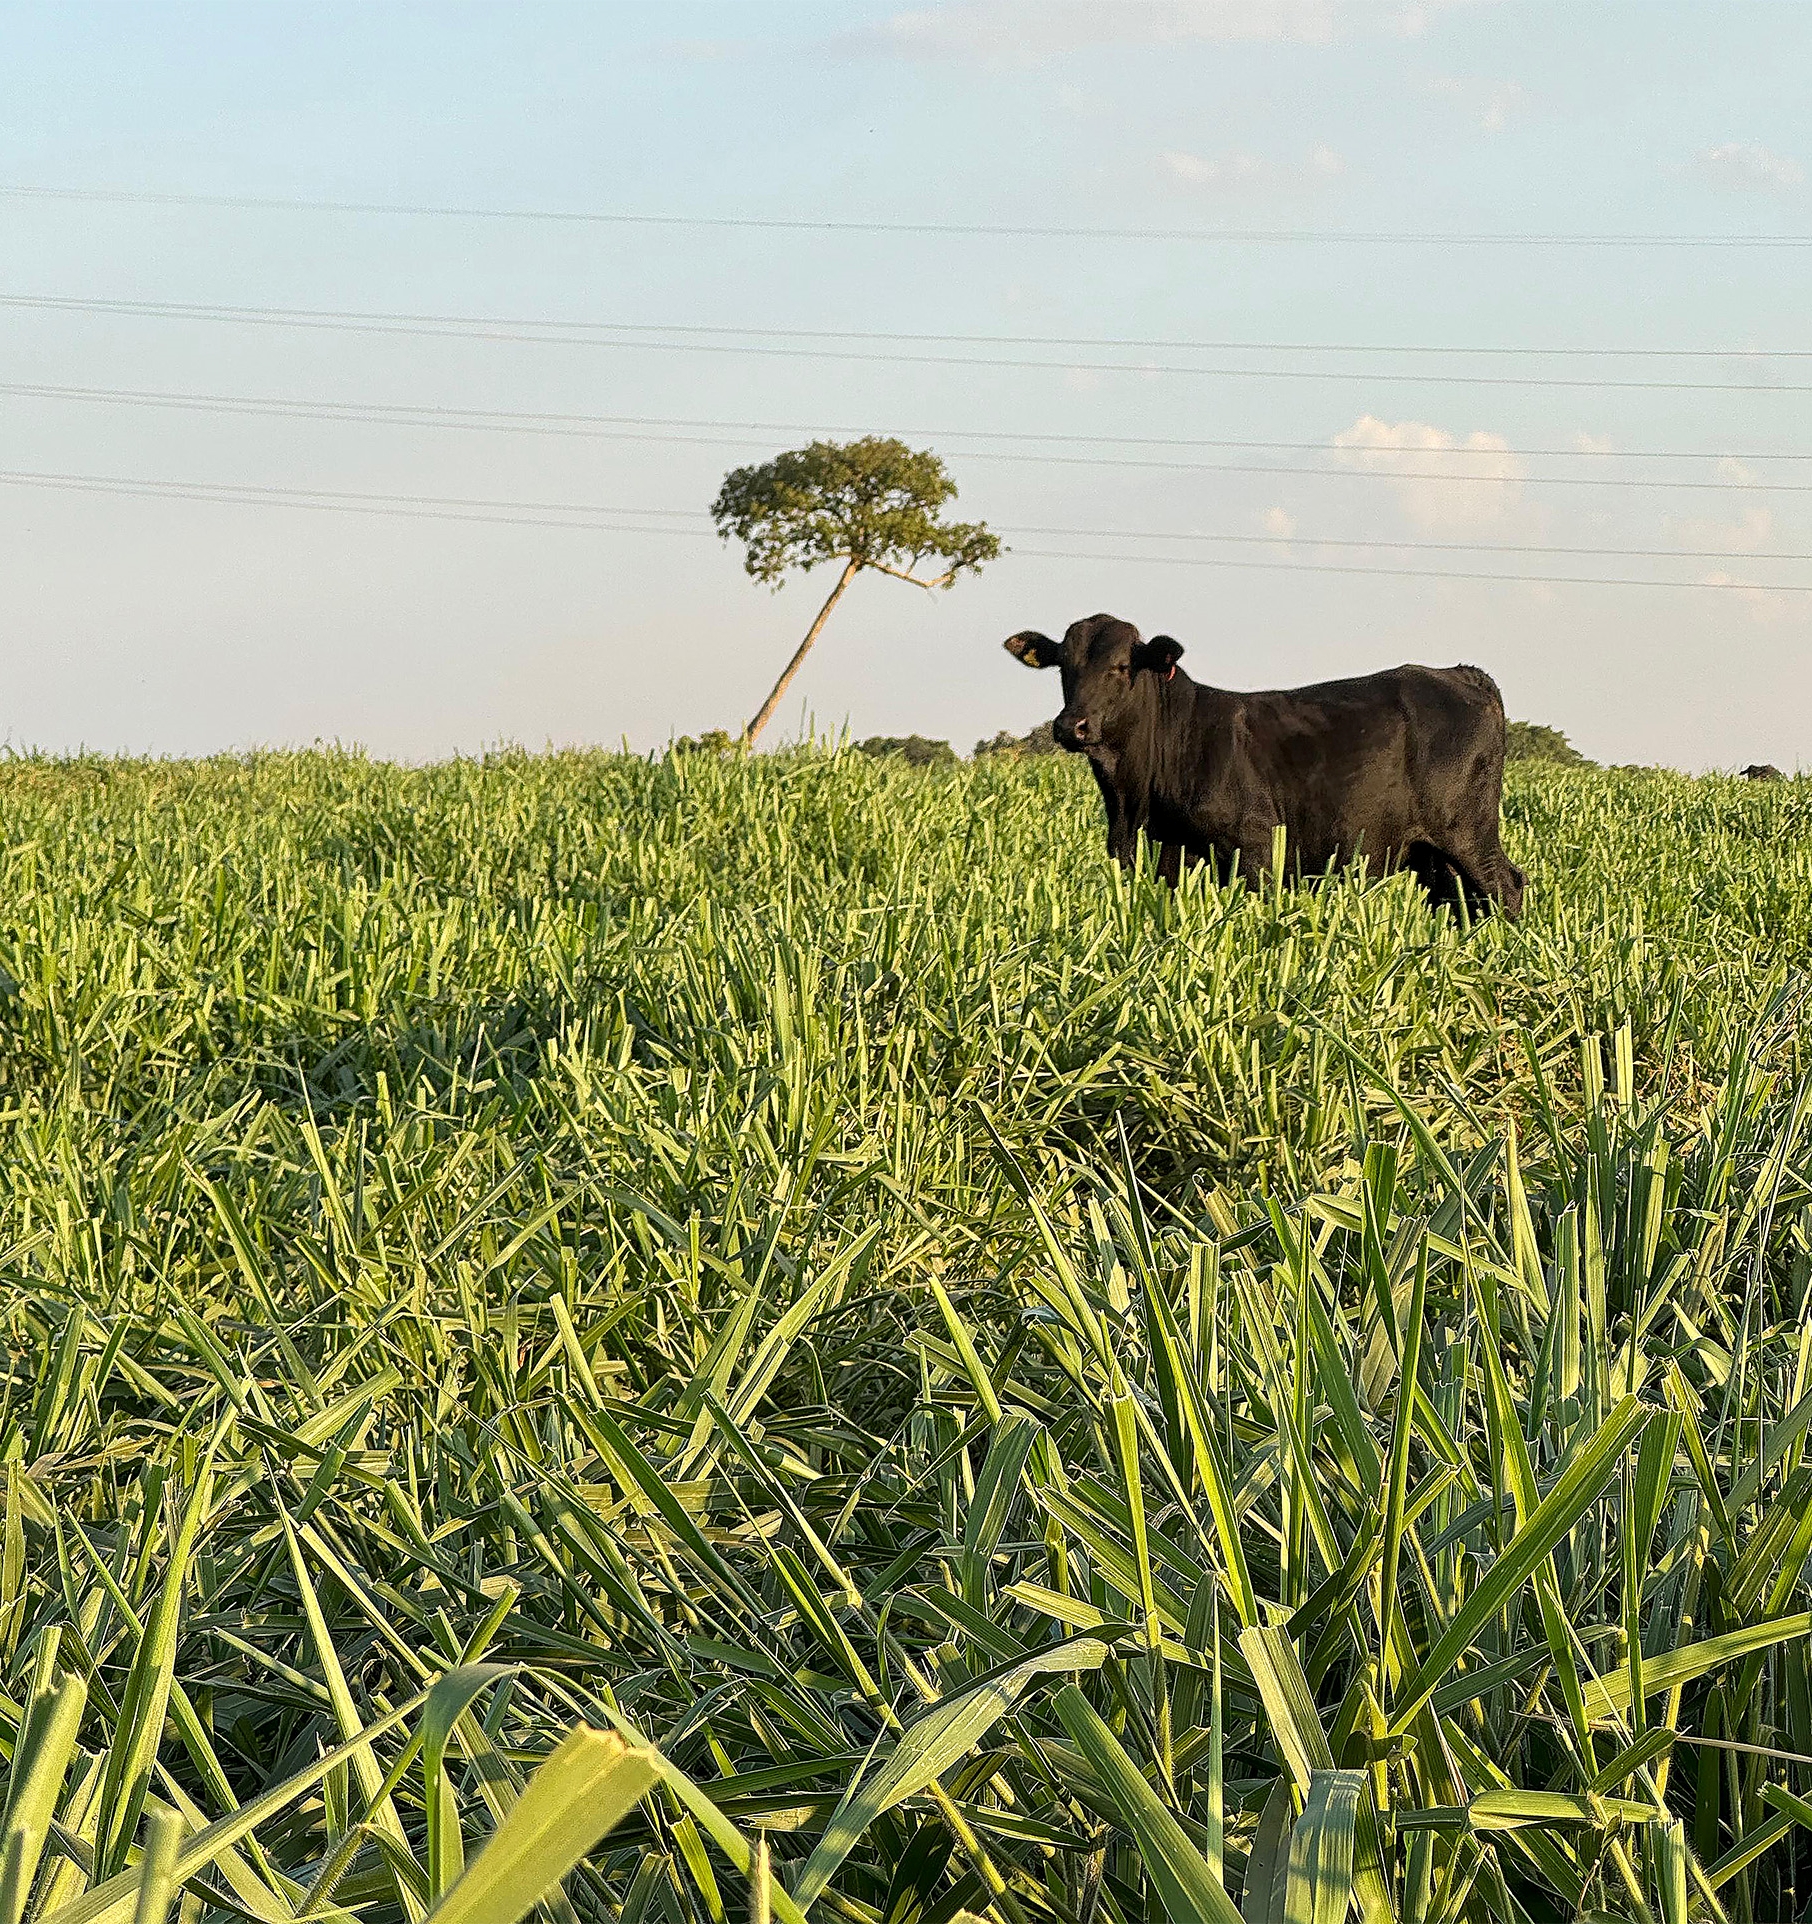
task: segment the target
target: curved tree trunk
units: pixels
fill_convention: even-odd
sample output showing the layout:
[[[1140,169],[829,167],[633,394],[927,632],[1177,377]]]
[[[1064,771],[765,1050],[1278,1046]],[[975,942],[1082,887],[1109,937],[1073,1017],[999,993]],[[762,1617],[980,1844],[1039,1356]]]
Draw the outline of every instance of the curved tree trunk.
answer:
[[[861,566],[857,560],[846,560],[842,574],[802,641],[783,671],[763,705],[744,731],[741,741],[751,746],[771,719],[792,680],[818,637],[828,617]]]

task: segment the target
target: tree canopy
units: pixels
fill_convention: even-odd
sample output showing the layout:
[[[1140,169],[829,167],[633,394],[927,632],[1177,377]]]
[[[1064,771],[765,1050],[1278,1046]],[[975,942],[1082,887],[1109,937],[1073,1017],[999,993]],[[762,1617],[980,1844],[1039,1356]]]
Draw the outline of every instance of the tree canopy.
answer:
[[[711,511],[722,538],[744,543],[746,573],[777,588],[791,569],[807,571],[822,562],[841,560],[931,587],[949,587],[961,572],[973,572],[1000,553],[1000,542],[983,524],[941,523],[937,514],[958,492],[937,454],[911,449],[897,439],[872,436],[848,443],[818,441],[765,462],[732,470],[725,478]],[[934,579],[924,580],[917,570],[929,558],[946,564]]]
[[[1546,725],[1511,720],[1506,725],[1506,761],[1540,761],[1572,766],[1595,766],[1568,739],[1564,732]]]

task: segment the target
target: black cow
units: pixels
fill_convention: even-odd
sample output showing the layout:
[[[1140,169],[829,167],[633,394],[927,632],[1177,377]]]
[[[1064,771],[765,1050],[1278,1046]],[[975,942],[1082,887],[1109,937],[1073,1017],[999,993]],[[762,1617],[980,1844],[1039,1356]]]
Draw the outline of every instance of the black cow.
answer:
[[[1512,919],[1520,913],[1526,877],[1504,855],[1498,834],[1506,725],[1499,688],[1488,674],[1470,665],[1441,669],[1413,665],[1292,690],[1232,692],[1197,683],[1177,668],[1183,647],[1167,635],[1143,641],[1133,624],[1101,613],[1070,625],[1061,644],[1034,630],[1014,634],[1003,645],[1029,667],[1061,666],[1065,703],[1053,726],[1059,744],[1087,756],[1106,804],[1109,852],[1130,867],[1141,830],[1159,849],[1159,873],[1173,883],[1183,862],[1211,861],[1224,881],[1234,866],[1251,885],[1271,866],[1273,829],[1283,826],[1293,868],[1308,875],[1357,858],[1412,870],[1437,905],[1463,899],[1475,915],[1494,904]]]

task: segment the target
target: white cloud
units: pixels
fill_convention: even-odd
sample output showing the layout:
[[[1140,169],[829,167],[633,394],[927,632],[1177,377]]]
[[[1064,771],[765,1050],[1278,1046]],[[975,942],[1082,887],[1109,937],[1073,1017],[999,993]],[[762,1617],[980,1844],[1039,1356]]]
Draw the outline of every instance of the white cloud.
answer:
[[[1735,522],[1706,519],[1682,519],[1671,523],[1672,538],[1683,548],[1699,552],[1713,551],[1739,555],[1754,553],[1764,547],[1775,534],[1775,516],[1766,505],[1754,505],[1744,509]]]
[[[1267,173],[1266,164],[1256,156],[1246,152],[1235,152],[1222,157],[1212,158],[1181,151],[1166,151],[1162,156],[1163,165],[1174,177],[1194,185],[1219,186],[1259,180]]]
[[[1497,81],[1457,76],[1434,76],[1427,84],[1430,92],[1455,100],[1472,118],[1481,131],[1494,134],[1504,130],[1513,114],[1520,110],[1526,100],[1524,89],[1514,80]]]
[[[1742,191],[1790,192],[1802,186],[1806,177],[1799,163],[1755,143],[1730,142],[1702,151],[1696,159],[1702,175],[1720,187]]]
[[[1780,537],[1773,510],[1762,503],[1744,507],[1734,520],[1702,519],[1677,519],[1669,524],[1669,535],[1678,546],[1695,553],[1722,552],[1737,557],[1756,554]],[[1699,576],[1700,582],[1726,590],[1728,598],[1741,603],[1758,625],[1770,626],[1788,619],[1803,619],[1812,610],[1803,594],[1782,593],[1745,580],[1721,568]],[[1719,462],[1719,472],[1728,482],[1751,479],[1751,471],[1740,462],[1727,458]]]
[[[1269,41],[1323,43],[1365,32],[1411,37],[1423,34],[1440,14],[1487,0],[1423,0],[1419,5],[1400,0],[950,0],[950,4],[904,9],[875,24],[840,36],[838,44],[851,51],[928,58],[963,56],[1037,58],[1102,45],[1171,45],[1190,42]]]
[[[1266,532],[1282,541],[1288,541],[1294,536],[1297,526],[1294,516],[1280,505],[1274,505],[1264,513],[1263,524]]]
[[[1580,429],[1573,435],[1573,445],[1578,452],[1585,454],[1606,455],[1615,451],[1611,436],[1595,435]]]
[[[1205,156],[1179,150],[1167,150],[1161,156],[1161,165],[1173,178],[1192,186],[1215,190],[1249,188],[1288,188],[1334,179],[1345,170],[1341,154],[1324,144],[1315,146],[1300,165],[1270,161],[1241,149],[1217,156]]]
[[[1393,489],[1405,518],[1420,530],[1435,532],[1501,525],[1522,502],[1523,464],[1500,435],[1477,430],[1463,437],[1437,426],[1411,421],[1391,424],[1367,414],[1334,438],[1333,446],[1351,467],[1396,478]]]
[[[1802,593],[1781,593],[1742,579],[1720,568],[1697,578],[1702,585],[1721,589],[1745,607],[1758,626],[1771,626],[1790,618],[1805,618],[1809,598]]]

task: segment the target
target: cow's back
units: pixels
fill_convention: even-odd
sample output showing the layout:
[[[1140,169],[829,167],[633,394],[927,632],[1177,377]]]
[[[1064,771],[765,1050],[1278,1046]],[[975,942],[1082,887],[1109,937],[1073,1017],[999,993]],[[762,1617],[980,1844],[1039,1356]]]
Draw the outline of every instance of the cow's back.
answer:
[[[1441,840],[1462,817],[1477,816],[1495,823],[1501,790],[1504,732],[1502,699],[1493,677],[1470,665],[1440,668],[1406,664],[1365,676],[1235,695],[1244,774],[1287,827],[1305,865],[1316,867],[1364,850],[1379,860],[1421,840]]]
[[[1416,763],[1440,764],[1502,742],[1504,710],[1496,682],[1483,670],[1464,664],[1445,669],[1408,664],[1364,676],[1336,679],[1295,688],[1254,691],[1235,696],[1243,735],[1258,763],[1351,771],[1401,754],[1400,770],[1408,776]]]

